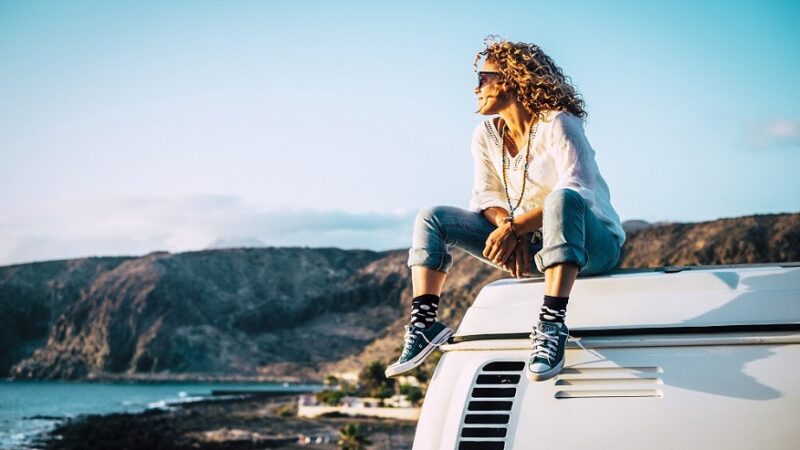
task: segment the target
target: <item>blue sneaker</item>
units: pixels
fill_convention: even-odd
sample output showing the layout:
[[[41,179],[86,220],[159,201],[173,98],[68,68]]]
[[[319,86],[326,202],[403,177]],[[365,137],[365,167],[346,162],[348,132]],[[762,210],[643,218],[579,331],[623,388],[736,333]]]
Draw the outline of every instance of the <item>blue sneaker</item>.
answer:
[[[559,322],[541,321],[533,329],[531,335],[533,350],[527,365],[527,376],[530,381],[541,381],[549,379],[560,373],[563,367],[565,358],[565,349],[569,331],[566,325]]]
[[[434,349],[447,342],[453,331],[440,322],[436,321],[430,328],[425,329],[410,325],[405,325],[404,348],[402,354],[395,363],[386,368],[385,375],[388,378],[407,372],[421,365]]]

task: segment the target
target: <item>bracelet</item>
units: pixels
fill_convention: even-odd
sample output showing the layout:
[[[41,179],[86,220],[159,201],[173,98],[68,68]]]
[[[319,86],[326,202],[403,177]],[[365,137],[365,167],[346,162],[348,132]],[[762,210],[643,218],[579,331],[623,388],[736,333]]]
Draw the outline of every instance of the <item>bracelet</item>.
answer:
[[[508,216],[500,220],[503,223],[509,223],[512,233],[517,241],[518,243],[521,239],[521,238],[516,231],[514,224],[514,217],[512,216]]]

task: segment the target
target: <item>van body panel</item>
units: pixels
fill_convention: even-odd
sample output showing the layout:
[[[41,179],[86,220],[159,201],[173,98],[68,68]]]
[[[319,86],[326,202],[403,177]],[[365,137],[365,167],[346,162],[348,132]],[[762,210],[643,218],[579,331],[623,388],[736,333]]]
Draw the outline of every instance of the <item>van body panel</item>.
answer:
[[[774,266],[713,268],[673,273],[643,272],[578,279],[572,292],[567,318],[571,333],[563,372],[554,378],[543,382],[528,382],[523,369],[532,349],[527,335],[538,310],[544,284],[532,280],[495,282],[485,287],[469,310],[451,342],[441,347],[443,354],[431,380],[420,415],[413,450],[531,450],[543,447],[609,449],[800,449],[800,283],[800,267]]]
[[[800,267],[784,267],[776,266],[746,267],[737,268],[689,270],[676,273],[646,272],[579,278],[574,285],[570,298],[567,320],[570,330],[648,327],[702,327],[720,325],[734,325],[800,323]],[[503,279],[490,284],[483,288],[465,315],[455,336],[501,333],[530,332],[537,318],[544,292],[544,283],[539,280],[519,280]]]
[[[670,449],[797,449],[800,442],[800,343],[771,345],[739,345],[580,349],[568,349],[564,371],[554,379],[536,383],[530,382],[522,376],[511,408],[505,449],[537,449],[546,441],[559,448]],[[527,361],[529,350],[495,350],[491,351],[448,351],[442,357],[425,399],[415,437],[414,450],[458,449],[475,379],[482,366],[495,361]]]

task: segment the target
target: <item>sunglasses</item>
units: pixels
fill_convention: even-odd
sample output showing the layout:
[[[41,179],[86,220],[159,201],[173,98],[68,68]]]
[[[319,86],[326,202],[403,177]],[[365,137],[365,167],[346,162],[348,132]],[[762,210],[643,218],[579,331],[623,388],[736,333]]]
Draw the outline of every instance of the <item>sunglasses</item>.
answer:
[[[494,78],[498,78],[501,76],[501,72],[480,71],[477,73],[478,77],[478,86],[479,90],[482,87]]]

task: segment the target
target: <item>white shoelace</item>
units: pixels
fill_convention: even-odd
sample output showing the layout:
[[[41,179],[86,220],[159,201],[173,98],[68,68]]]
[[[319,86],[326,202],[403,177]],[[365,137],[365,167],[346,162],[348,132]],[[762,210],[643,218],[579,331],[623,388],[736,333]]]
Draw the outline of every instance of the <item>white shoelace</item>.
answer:
[[[437,343],[433,343],[426,337],[421,328],[414,326],[406,326],[406,332],[404,338],[404,353],[410,350],[413,344],[414,335],[418,334],[429,344],[435,347],[439,347],[447,342]]]
[[[540,357],[547,359],[552,365],[552,358],[554,358],[558,340],[558,336],[553,336],[543,332],[536,328],[534,328],[530,336],[534,350],[532,354],[532,358]],[[581,339],[576,339],[568,335],[567,338],[567,342],[571,341],[581,349],[593,355],[599,359],[597,360],[604,360],[607,359],[595,351],[587,348],[582,344]]]
[[[598,358],[598,361],[606,360],[606,358],[601,355],[594,350],[586,348],[582,343],[580,339],[573,338],[572,336],[568,336],[568,341],[570,340],[574,343],[580,348],[586,352],[591,354],[597,358]]]
[[[529,336],[532,340],[533,351],[532,358],[545,358],[551,365],[556,354],[558,343],[558,334],[553,335],[543,332],[537,328],[533,328],[533,333]]]

